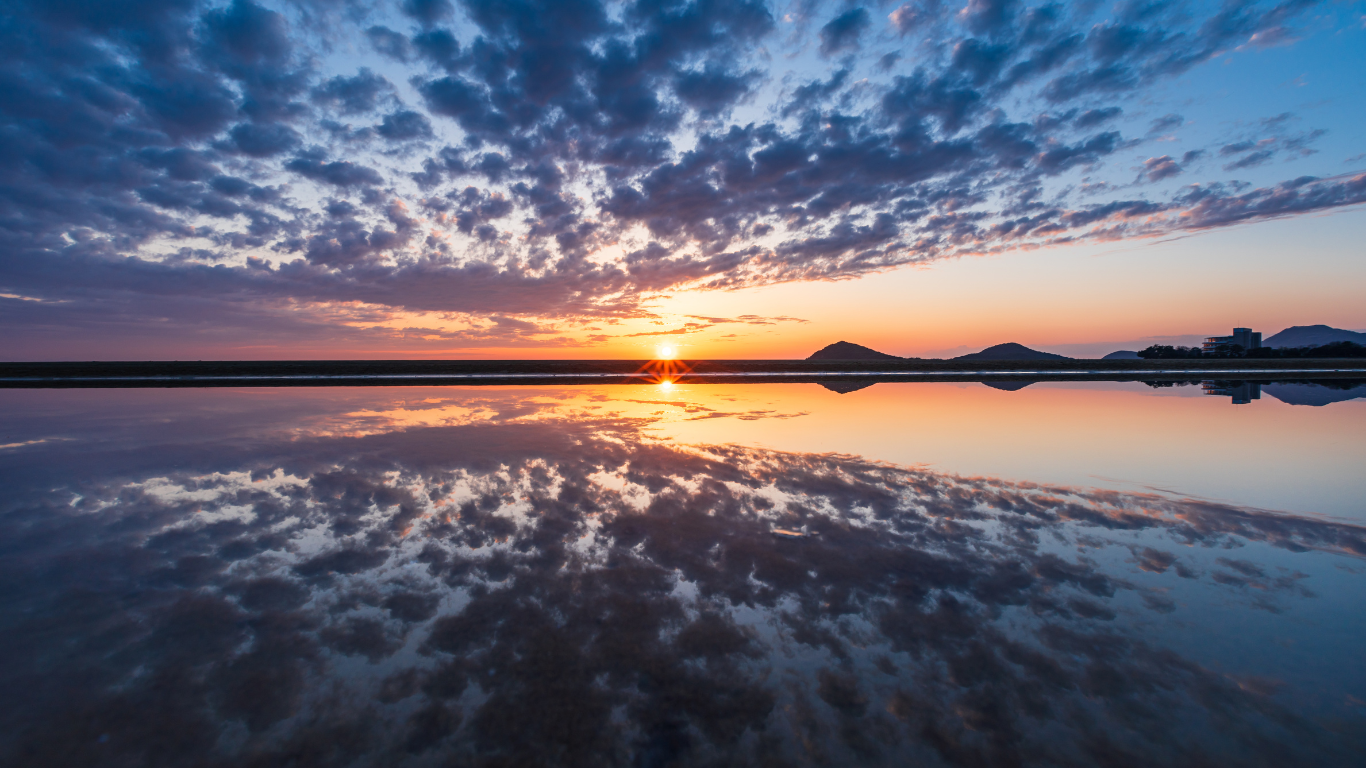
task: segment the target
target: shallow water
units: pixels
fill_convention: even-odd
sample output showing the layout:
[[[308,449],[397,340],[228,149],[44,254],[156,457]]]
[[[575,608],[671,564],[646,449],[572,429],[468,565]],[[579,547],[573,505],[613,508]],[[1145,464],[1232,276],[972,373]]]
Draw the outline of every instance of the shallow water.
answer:
[[[1013,765],[1358,765],[1366,755],[1366,562],[1366,391],[1298,384],[1151,387],[1140,383],[960,383],[883,383],[843,394],[815,384],[229,389],[8,390],[0,392],[0,628],[0,757],[5,765],[646,765],[736,764]]]

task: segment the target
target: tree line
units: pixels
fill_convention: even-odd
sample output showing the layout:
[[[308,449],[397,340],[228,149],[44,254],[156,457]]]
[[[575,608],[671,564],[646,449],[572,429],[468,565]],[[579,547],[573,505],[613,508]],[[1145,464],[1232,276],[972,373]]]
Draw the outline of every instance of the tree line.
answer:
[[[1237,344],[1222,344],[1207,352],[1198,347],[1154,345],[1136,353],[1140,358],[1149,359],[1237,358],[1267,359],[1302,358],[1366,358],[1366,346],[1348,341],[1342,341],[1316,346],[1277,348],[1265,347],[1248,350]]]

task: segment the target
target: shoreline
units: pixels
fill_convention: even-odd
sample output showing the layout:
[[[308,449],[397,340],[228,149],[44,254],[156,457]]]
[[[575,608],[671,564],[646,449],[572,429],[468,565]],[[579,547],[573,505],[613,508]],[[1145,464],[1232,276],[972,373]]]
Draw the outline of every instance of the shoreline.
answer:
[[[789,383],[999,380],[1171,380],[1216,379],[1251,380],[1366,379],[1366,361],[1355,359],[1218,359],[1183,365],[1171,360],[959,361],[923,360],[883,361],[727,360],[669,361],[626,360],[468,361],[227,361],[0,363],[0,388],[311,386],[515,385],[602,383],[639,384],[666,380],[679,383]]]

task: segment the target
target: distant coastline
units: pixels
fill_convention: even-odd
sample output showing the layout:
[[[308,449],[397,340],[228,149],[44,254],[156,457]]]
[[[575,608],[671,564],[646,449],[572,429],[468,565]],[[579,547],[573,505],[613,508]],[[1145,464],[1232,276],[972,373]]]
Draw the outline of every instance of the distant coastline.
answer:
[[[889,360],[867,361],[747,360],[656,361],[644,360],[556,360],[456,361],[432,360],[342,361],[75,362],[0,363],[0,388],[129,387],[504,385],[513,384],[634,383],[668,380],[675,382],[776,381],[797,382],[848,381],[1025,380],[1123,380],[1224,378],[1269,380],[1279,378],[1366,378],[1366,361],[1356,359],[1066,360]]]
[[[1202,345],[1197,347],[1150,345],[1142,350],[1116,350],[1101,356],[1100,360],[1254,358],[1258,359],[1295,358],[1363,358],[1366,351],[1366,333],[1320,325],[1292,326],[1270,336],[1263,343],[1262,334],[1249,328],[1234,328],[1231,336],[1206,336]],[[1082,360],[1095,358],[1074,358],[1030,348],[1017,342],[1003,342],[975,352],[944,359],[948,361],[997,361]],[[921,360],[917,357],[898,357],[859,344],[841,340],[816,351],[805,359],[813,361]]]

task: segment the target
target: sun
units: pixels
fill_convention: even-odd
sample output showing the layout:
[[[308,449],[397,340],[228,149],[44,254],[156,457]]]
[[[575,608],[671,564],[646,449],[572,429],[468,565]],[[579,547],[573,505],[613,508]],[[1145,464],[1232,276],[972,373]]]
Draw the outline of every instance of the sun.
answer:
[[[667,389],[691,372],[690,367],[677,358],[679,351],[676,345],[670,344],[660,344],[655,351],[655,357],[645,363],[635,375]]]

